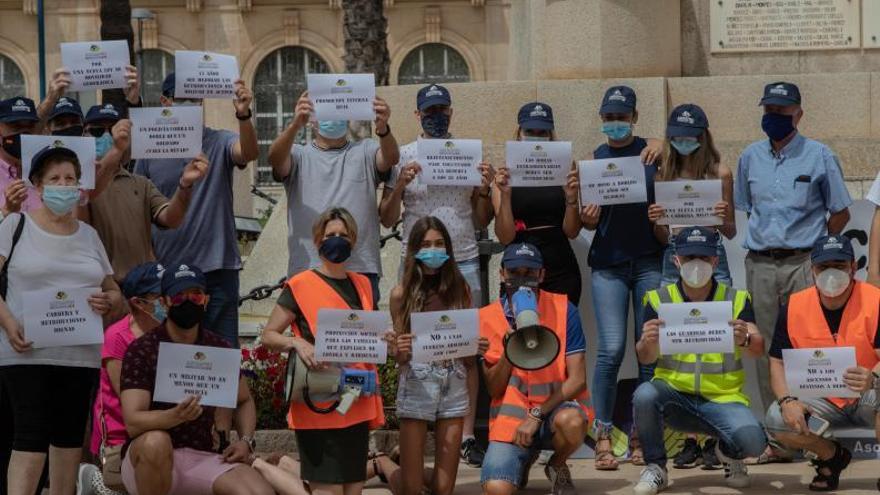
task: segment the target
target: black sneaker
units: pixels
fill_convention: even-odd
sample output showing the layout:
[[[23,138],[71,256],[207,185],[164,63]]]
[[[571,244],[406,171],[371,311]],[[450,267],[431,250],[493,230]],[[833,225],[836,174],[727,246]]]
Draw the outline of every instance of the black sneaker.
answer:
[[[689,469],[695,467],[703,462],[703,452],[695,439],[691,438],[687,438],[684,443],[682,450],[677,454],[673,462],[674,469]]]
[[[469,466],[475,468],[481,468],[484,458],[485,452],[477,442],[475,438],[469,438],[462,442],[460,449],[461,459]]]
[[[718,458],[715,451],[717,443],[717,439],[709,437],[705,441],[703,446],[702,455],[703,464],[702,467],[703,470],[716,470],[722,468],[722,464]]]

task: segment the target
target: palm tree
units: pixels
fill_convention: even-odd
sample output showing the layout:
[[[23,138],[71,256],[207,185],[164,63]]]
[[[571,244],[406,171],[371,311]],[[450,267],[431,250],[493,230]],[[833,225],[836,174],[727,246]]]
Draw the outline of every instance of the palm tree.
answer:
[[[344,15],[343,22],[344,45],[345,51],[343,58],[347,73],[374,73],[376,85],[388,85],[390,60],[387,45],[387,20],[384,15],[383,0],[343,0],[342,7]],[[370,126],[359,123],[353,123],[352,128],[353,133],[362,138],[370,135]]]
[[[128,40],[130,61],[134,60],[133,45],[133,30],[131,24],[131,6],[129,0],[101,0],[100,4],[101,34],[101,40]],[[106,103],[112,103],[119,108],[126,108],[127,106],[123,89],[112,89],[110,90],[102,90],[102,101]]]

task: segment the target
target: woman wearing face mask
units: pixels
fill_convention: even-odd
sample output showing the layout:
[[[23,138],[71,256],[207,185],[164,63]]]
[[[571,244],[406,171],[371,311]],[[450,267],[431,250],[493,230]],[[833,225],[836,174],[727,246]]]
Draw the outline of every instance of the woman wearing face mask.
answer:
[[[729,167],[720,162],[720,154],[715,146],[706,115],[699,106],[692,104],[684,104],[673,109],[668,121],[666,133],[668,140],[665,158],[656,178],[657,181],[694,180],[720,179],[722,183],[722,200],[716,204],[714,212],[721,220],[718,230],[725,238],[732,239],[737,234],[733,206],[733,176]],[[679,279],[679,272],[673,261],[674,247],[672,240],[682,226],[665,226],[669,231],[670,242],[665,252],[661,287],[674,283]],[[729,286],[732,284],[724,244],[718,243],[718,255],[719,261],[714,274],[715,279]],[[649,217],[652,222],[657,222],[665,213],[663,207],[653,203],[649,208]]]
[[[272,312],[262,335],[263,343],[271,349],[298,355],[310,369],[319,369],[329,365],[316,361],[314,345],[319,309],[327,308],[365,310],[375,310],[370,281],[367,277],[347,270],[346,264],[358,239],[358,227],[352,215],[344,208],[331,208],[320,215],[313,225],[312,234],[314,245],[321,258],[321,266],[294,275],[287,283]],[[384,413],[380,394],[357,398],[346,414],[317,414],[301,402],[291,401],[288,422],[291,429],[295,429],[302,468],[301,478],[309,483],[312,493],[321,494],[360,493],[366,478],[369,430],[384,424]],[[376,365],[356,362],[345,366],[376,372]],[[282,335],[289,326],[294,336]],[[322,402],[318,407],[327,407]]]
[[[446,228],[436,217],[423,217],[414,224],[409,235],[402,282],[392,290],[390,301],[391,312],[397,337],[397,361],[400,366],[397,407],[397,414],[401,421],[400,457],[402,477],[402,494],[417,495],[423,491],[425,483],[424,446],[429,422],[433,422],[436,442],[435,467],[429,484],[430,492],[437,495],[449,495],[453,492],[458,466],[458,451],[462,437],[463,420],[470,408],[466,375],[472,374],[476,380],[475,358],[438,361],[430,363],[411,363],[413,341],[410,324],[412,313],[420,312],[465,309],[471,307],[470,292],[467,284],[452,258],[452,240]],[[480,339],[482,344],[488,346],[488,341]]]
[[[13,495],[32,495],[48,453],[53,495],[74,492],[91,393],[101,364],[100,345],[88,345],[34,348],[24,331],[24,300],[33,291],[101,287],[88,300],[91,309],[102,316],[121,305],[120,291],[113,279],[111,265],[96,233],[90,226],[76,220],[74,209],[80,198],[79,182],[81,168],[74,152],[65,148],[45,148],[34,156],[29,178],[42,198],[43,206],[28,213],[17,215],[0,224],[0,264],[8,260],[8,293],[0,303],[0,323],[5,331],[0,337],[0,380],[10,396],[14,417],[13,452],[9,467],[8,494]],[[58,404],[64,404],[64,414],[58,415]],[[19,228],[18,241],[14,239]]]
[[[501,243],[506,245],[524,242],[535,245],[540,251],[545,262],[546,275],[540,289],[553,293],[566,294],[572,304],[579,305],[581,290],[581,278],[580,269],[569,241],[577,236],[581,228],[581,222],[578,216],[578,185],[576,172],[570,172],[566,186],[560,187],[510,187],[510,171],[505,167],[500,167],[495,177],[495,186],[492,193],[493,206],[495,211],[495,233]],[[524,105],[519,112],[515,140],[556,141],[552,108],[545,103],[535,102]]]

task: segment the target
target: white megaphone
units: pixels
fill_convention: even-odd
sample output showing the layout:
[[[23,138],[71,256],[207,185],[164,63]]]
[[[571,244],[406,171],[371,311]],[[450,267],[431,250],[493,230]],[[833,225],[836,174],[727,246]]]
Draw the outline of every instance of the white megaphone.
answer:
[[[515,317],[515,332],[508,335],[505,341],[505,355],[512,365],[518,368],[531,371],[541,369],[551,364],[556,358],[560,350],[560,341],[554,332],[539,323],[539,316],[537,312],[537,300],[534,292],[529,287],[521,287],[512,294],[510,301]]]
[[[343,415],[347,413],[351,405],[361,396],[368,396],[377,393],[377,381],[374,371],[332,366],[322,370],[309,370],[304,362],[295,351],[290,351],[288,359],[285,388],[285,398],[288,403],[291,401],[303,403],[312,411],[319,414],[328,414],[335,411]],[[332,403],[326,407],[318,407],[314,402],[328,402]]]

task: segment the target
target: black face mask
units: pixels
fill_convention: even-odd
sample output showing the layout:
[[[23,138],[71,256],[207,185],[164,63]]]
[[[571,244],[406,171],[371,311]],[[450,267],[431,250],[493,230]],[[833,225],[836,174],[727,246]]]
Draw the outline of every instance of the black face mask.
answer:
[[[14,158],[20,160],[21,158],[21,134],[19,133],[2,137],[2,143],[0,143],[0,147],[7,153]]]
[[[448,134],[450,116],[442,112],[436,112],[421,116],[421,125],[426,136],[434,138],[445,138]]]
[[[167,316],[175,325],[184,330],[195,329],[203,322],[205,315],[205,307],[188,300],[180,304],[169,308]]]
[[[319,248],[319,255],[329,262],[338,264],[346,261],[350,257],[352,248],[350,241],[340,236],[334,236],[326,239],[322,242]]]
[[[71,136],[73,137],[82,136],[84,127],[80,125],[77,125],[69,127],[52,131],[52,135],[59,136]]]

